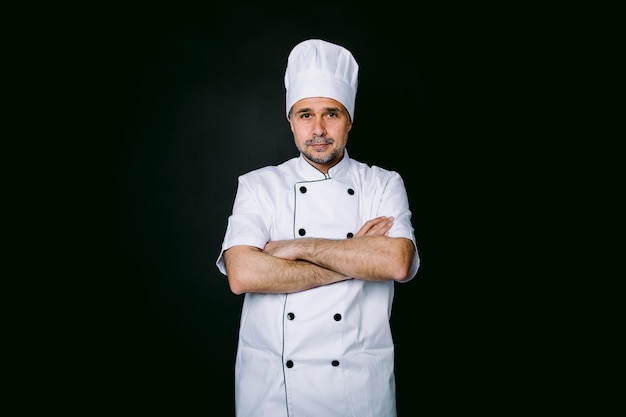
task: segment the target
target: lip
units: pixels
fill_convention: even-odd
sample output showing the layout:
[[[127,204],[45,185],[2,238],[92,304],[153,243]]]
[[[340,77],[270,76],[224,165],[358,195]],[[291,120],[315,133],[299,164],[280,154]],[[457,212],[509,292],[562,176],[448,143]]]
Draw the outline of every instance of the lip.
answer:
[[[310,145],[314,150],[319,151],[326,149],[329,145],[329,144],[324,143],[322,144],[314,144]]]

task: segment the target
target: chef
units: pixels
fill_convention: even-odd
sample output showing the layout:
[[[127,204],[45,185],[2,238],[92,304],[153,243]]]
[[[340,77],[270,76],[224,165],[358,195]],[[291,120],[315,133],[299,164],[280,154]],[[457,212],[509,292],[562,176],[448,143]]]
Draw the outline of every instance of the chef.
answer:
[[[216,265],[226,277],[233,294],[244,294],[235,367],[235,404],[237,417],[334,417],[396,417],[394,347],[389,323],[396,283],[409,282],[416,274],[420,263],[404,181],[397,172],[365,164],[349,157],[346,145],[353,121],[359,67],[351,52],[341,46],[318,39],[310,39],[297,44],[289,55],[285,74],[286,114],[299,155],[279,165],[264,167],[240,176],[234,203]]]

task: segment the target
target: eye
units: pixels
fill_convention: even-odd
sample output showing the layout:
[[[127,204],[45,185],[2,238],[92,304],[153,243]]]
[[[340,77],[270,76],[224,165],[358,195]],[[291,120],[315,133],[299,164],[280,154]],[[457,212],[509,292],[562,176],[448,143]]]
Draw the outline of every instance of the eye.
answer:
[[[306,119],[310,118],[310,114],[308,113],[302,113],[300,117],[302,119]]]
[[[334,112],[329,112],[328,115],[328,117],[332,118],[337,117],[337,114]]]

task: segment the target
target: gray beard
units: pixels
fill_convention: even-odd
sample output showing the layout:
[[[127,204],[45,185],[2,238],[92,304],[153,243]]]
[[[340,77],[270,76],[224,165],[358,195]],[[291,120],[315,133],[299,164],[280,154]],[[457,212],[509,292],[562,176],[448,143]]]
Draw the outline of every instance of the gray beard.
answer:
[[[335,149],[333,152],[325,157],[318,157],[314,154],[310,152],[302,152],[305,157],[311,161],[315,163],[322,164],[326,164],[332,161],[338,157],[339,156],[340,156],[343,150],[341,149]]]
[[[324,157],[317,156],[317,153],[308,152],[303,149],[299,149],[302,154],[309,160],[315,163],[320,164],[327,164],[335,159],[343,153],[343,148],[339,149],[336,149],[329,154],[328,156]],[[331,138],[316,137],[313,138],[306,141],[305,144],[307,146],[314,144],[333,144],[335,141]]]

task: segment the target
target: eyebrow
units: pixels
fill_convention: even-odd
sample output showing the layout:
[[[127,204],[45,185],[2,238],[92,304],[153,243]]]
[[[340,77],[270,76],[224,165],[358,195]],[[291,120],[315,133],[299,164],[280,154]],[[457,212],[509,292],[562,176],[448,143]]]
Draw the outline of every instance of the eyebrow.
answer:
[[[338,107],[326,107],[322,110],[324,110],[324,112],[329,112],[340,113],[342,110]],[[296,114],[309,113],[310,113],[314,112],[312,108],[302,108],[297,111]]]

